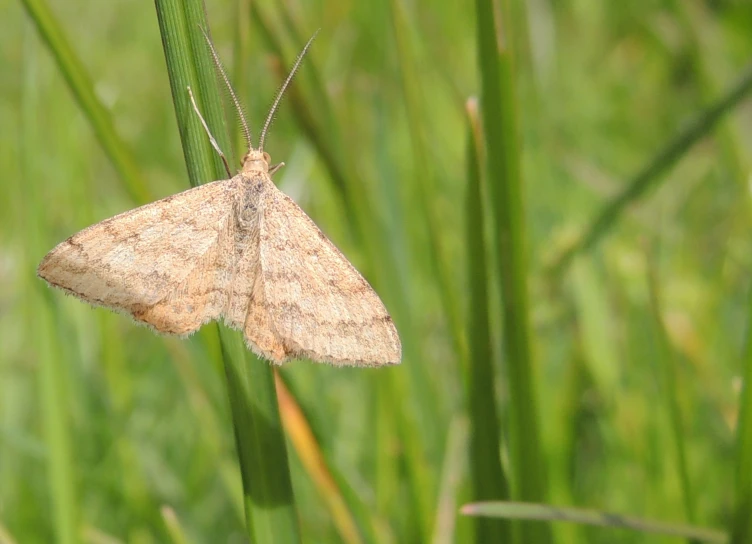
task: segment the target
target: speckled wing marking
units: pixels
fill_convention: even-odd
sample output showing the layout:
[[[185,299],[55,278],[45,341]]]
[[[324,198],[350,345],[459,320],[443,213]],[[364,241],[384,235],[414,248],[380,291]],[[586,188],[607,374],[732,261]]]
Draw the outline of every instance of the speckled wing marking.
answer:
[[[384,305],[368,283],[295,202],[278,190],[271,182],[265,194],[259,225],[259,251],[261,270],[259,291],[263,291],[263,299],[257,297],[257,303],[264,306],[276,338],[271,344],[274,361],[279,363],[291,358],[302,357],[341,365],[376,366],[399,363],[401,359],[401,344],[395,327]]]
[[[127,313],[163,333],[187,335],[222,313],[227,301],[227,290],[234,253],[234,201],[239,181],[237,177],[209,183],[135,209],[98,223],[74,235],[51,250],[39,265],[38,275],[51,284],[91,303]]]

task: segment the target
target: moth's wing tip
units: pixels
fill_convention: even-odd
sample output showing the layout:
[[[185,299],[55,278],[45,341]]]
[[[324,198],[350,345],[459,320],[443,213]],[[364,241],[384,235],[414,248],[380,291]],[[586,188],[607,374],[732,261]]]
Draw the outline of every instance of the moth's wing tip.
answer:
[[[59,287],[55,281],[56,273],[56,269],[67,266],[69,262],[70,256],[69,250],[74,246],[71,242],[77,235],[74,235],[69,238],[59,243],[43,256],[36,269],[36,275],[56,287]]]
[[[45,278],[44,274],[48,271],[48,264],[52,257],[54,252],[54,248],[46,254],[41,260],[38,265],[36,269],[36,275],[41,278]]]
[[[57,286],[53,280],[55,279],[54,267],[52,264],[54,250],[46,255],[40,262],[36,269],[36,276],[51,285]]]

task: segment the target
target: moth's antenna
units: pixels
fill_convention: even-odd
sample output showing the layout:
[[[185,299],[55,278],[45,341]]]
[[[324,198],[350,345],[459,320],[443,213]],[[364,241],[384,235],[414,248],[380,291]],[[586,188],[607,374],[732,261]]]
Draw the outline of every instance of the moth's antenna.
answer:
[[[209,47],[217,72],[220,74],[225,84],[240,120],[242,131],[249,150],[252,146],[250,133],[244,112],[224,70],[224,69],[217,53],[205,29],[199,26],[199,27],[205,38]]]
[[[277,94],[266,119],[261,134],[259,144],[259,151],[263,151],[265,137],[268,129],[273,119],[274,115],[286,89],[293,78],[310,46],[318,33],[318,29],[308,41],[297,58],[289,74]]]

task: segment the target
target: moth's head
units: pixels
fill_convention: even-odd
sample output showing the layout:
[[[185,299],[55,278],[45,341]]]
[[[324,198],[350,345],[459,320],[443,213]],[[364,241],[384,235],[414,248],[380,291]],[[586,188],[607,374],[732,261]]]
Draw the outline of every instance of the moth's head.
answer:
[[[270,155],[266,152],[251,148],[245,156],[244,155],[242,170],[243,173],[269,173]]]

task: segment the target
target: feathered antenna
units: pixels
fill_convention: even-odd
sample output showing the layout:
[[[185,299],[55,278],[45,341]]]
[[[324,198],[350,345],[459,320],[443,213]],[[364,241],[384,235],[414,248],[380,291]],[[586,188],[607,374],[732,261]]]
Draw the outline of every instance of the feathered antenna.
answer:
[[[221,75],[236,110],[241,126],[245,141],[249,149],[251,149],[252,145],[250,132],[244,113],[243,109],[231,85],[216,51],[205,29],[201,27],[199,27],[205,38],[209,47],[217,72]]]
[[[308,41],[297,58],[289,74],[277,94],[266,119],[261,134],[259,144],[259,151],[263,151],[265,136],[272,121],[277,108],[281,100],[286,89],[293,78],[310,46],[318,33],[318,29]]]

